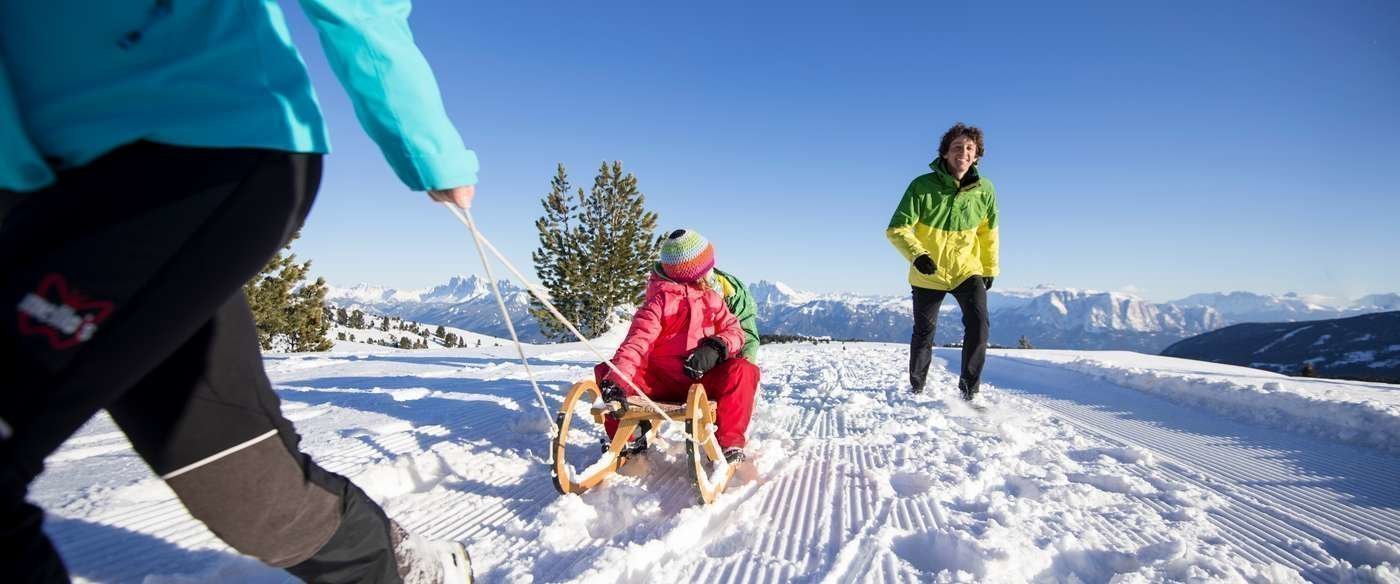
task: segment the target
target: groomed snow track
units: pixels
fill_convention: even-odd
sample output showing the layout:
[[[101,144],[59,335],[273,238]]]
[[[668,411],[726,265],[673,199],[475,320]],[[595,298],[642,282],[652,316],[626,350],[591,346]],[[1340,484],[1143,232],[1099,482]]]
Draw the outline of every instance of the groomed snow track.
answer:
[[[466,540],[482,582],[627,582],[666,581],[747,582],[1110,581],[1400,581],[1400,458],[1385,452],[1259,426],[1178,404],[1059,366],[1003,353],[988,360],[982,413],[953,398],[957,352],[939,350],[929,386],[945,390],[925,397],[904,394],[907,348],[888,343],[765,346],[762,396],[750,432],[751,463],[714,505],[698,506],[677,433],[583,496],[557,496],[545,465],[549,432],[521,370],[507,358],[469,351],[393,352],[371,355],[324,354],[268,358],[269,370],[309,452],[327,468],[351,476],[407,527],[428,537]],[[232,553],[181,508],[102,416],[57,454],[32,496],[50,511],[49,530],[78,580],[113,582],[256,582],[283,582],[288,576]],[[536,372],[554,386],[553,400],[591,365],[574,354],[542,349]]]

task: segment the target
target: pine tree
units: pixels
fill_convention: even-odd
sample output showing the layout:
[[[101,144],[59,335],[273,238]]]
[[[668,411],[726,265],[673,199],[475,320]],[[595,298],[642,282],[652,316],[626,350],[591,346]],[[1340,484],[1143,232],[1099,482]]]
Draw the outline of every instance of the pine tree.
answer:
[[[254,318],[261,348],[269,351],[283,342],[290,351],[322,351],[331,349],[332,343],[326,336],[331,324],[325,304],[326,287],[324,279],[318,278],[313,284],[305,282],[312,262],[297,263],[295,255],[289,252],[291,243],[300,235],[295,233],[286,246],[267,263],[261,272],[244,285],[244,291]]]
[[[1026,336],[1022,335],[1019,339],[1018,344],[1019,349],[1033,349],[1033,347],[1029,341]]]
[[[452,348],[457,346],[457,336],[453,333],[447,333],[442,336],[444,343],[447,348]]]
[[[535,222],[540,246],[531,256],[542,286],[549,291],[551,303],[569,320],[577,323],[590,307],[586,306],[583,287],[587,274],[581,247],[583,235],[577,220],[578,209],[585,199],[584,191],[580,188],[575,199],[569,196],[570,185],[564,164],[559,163],[550,184],[550,192],[540,201],[546,213]],[[549,339],[565,340],[572,334],[557,321],[539,301],[531,295],[529,311],[539,325],[542,333]]]
[[[327,351],[334,347],[327,335],[332,322],[328,311],[323,309],[328,290],[324,278],[317,278],[314,282],[302,285],[293,292],[293,306],[289,308],[288,319],[289,328],[287,335],[290,346],[289,350],[296,352],[313,351]],[[309,261],[303,265],[309,269]]]
[[[356,309],[351,314],[348,320],[348,326],[355,329],[364,329],[366,326],[364,315],[362,311]]]
[[[385,316],[381,322],[380,327],[379,327],[381,331],[388,331],[390,327],[390,320],[388,316]]]
[[[407,336],[400,338],[397,344],[398,348],[405,349],[410,349],[414,348],[409,338]]]
[[[336,323],[342,326],[346,326],[348,322],[349,317],[346,311],[343,307],[338,307],[336,311]]]
[[[435,331],[435,336],[439,338],[443,338],[446,333],[445,327],[439,324]]]
[[[596,276],[588,280],[591,302],[596,308],[587,315],[588,328],[581,331],[592,337],[607,331],[606,320],[614,307],[640,303],[648,276],[657,258],[660,240],[655,234],[657,214],[645,210],[645,196],[638,190],[636,177],[630,173],[624,175],[621,161],[615,161],[610,165],[605,162],[601,165],[589,198],[585,203],[580,218],[581,227],[587,235],[584,242],[589,256],[598,262],[590,272]]]
[[[551,191],[542,201],[546,214],[537,221],[541,246],[533,255],[539,279],[550,292],[552,301],[563,315],[575,323],[584,335],[594,337],[607,331],[607,319],[615,307],[636,304],[641,300],[649,273],[656,259],[660,240],[655,234],[657,215],[645,209],[645,196],[638,190],[636,176],[624,172],[620,161],[600,165],[592,190],[587,195],[579,188],[576,204],[567,197],[568,183],[564,167],[561,163],[551,184]],[[546,336],[561,340],[570,336],[542,307],[533,302],[531,310]]]

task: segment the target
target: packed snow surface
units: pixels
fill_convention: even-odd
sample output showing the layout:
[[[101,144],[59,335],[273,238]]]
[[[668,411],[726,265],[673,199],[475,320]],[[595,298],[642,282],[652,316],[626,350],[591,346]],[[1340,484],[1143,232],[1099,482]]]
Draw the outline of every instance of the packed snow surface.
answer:
[[[992,351],[977,409],[954,398],[958,352],[938,349],[928,395],[906,394],[906,346],[879,343],[770,345],[761,350],[763,379],[747,447],[749,458],[714,505],[698,505],[679,427],[666,428],[650,450],[590,492],[558,496],[547,467],[550,425],[509,345],[406,351],[344,343],[331,353],[268,356],[266,365],[307,452],[327,468],[351,477],[412,532],[467,542],[482,582],[1336,582],[1400,582],[1400,413],[1400,388],[1388,385],[1288,378],[1250,369],[1128,353],[1077,351]],[[96,582],[285,582],[290,576],[234,553],[191,517],[134,454],[105,414],[93,420],[55,455],[30,496],[49,511],[47,526],[76,579]],[[578,344],[527,347],[551,408],[558,408],[568,384],[590,374],[593,356]],[[568,439],[570,462],[582,469],[598,457],[597,428],[580,416]]]

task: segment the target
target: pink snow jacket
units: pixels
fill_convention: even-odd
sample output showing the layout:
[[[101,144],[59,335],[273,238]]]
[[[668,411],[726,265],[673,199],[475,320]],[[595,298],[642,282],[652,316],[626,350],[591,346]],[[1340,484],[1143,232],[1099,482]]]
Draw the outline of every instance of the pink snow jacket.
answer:
[[[725,346],[724,359],[738,355],[743,347],[744,333],[737,318],[732,314],[720,294],[701,283],[686,285],[673,281],[654,270],[649,280],[643,303],[634,316],[627,334],[614,356],[613,362],[626,377],[635,380],[639,386],[646,387],[645,378],[670,380],[679,383],[691,383],[684,372],[684,360],[706,337],[717,337]],[[607,377],[624,389],[627,394],[633,393],[629,385],[620,379],[617,372],[610,372]]]

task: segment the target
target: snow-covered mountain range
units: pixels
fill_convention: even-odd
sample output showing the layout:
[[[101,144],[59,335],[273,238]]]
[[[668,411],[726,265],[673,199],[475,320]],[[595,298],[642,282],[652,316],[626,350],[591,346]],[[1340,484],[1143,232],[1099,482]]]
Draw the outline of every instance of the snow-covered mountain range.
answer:
[[[1120,349],[1155,352],[1177,340],[1227,325],[1227,320],[1211,307],[1152,303],[1128,294],[1042,287],[1026,290],[991,290],[988,296],[988,309],[991,315],[991,343],[1015,347],[1022,335],[1037,348]],[[785,292],[786,286],[761,281],[750,286],[759,300],[760,328],[766,332],[865,340],[908,341],[912,327],[910,299],[902,296],[816,295],[792,295]],[[958,342],[962,336],[961,312],[952,296],[945,299],[934,341],[941,343]]]
[[[509,338],[509,334],[487,281],[475,275],[452,277],[447,283],[425,290],[407,291],[365,284],[359,284],[350,288],[328,287],[327,301],[335,306],[394,316],[419,322],[445,325],[496,337]],[[539,342],[546,340],[528,311],[529,291],[502,279],[498,284],[511,318],[522,341]]]
[[[1400,308],[1400,294],[1374,294],[1349,302],[1315,296],[1258,294],[1246,292],[1196,294],[1176,301],[1155,303],[1130,294],[1039,286],[1031,289],[991,290],[988,297],[992,343],[1015,347],[1022,335],[1036,348],[1136,350],[1153,354],[1182,339],[1242,322],[1283,322],[1337,318]],[[766,334],[786,334],[882,341],[907,342],[912,328],[908,295],[892,296],[803,292],[779,282],[756,280],[748,285],[758,305],[760,331]],[[442,324],[500,337],[509,336],[485,280],[474,275],[453,277],[449,282],[431,289],[410,291],[364,285],[331,289],[327,300],[338,306],[363,309],[427,323]],[[503,280],[499,285],[522,340],[536,342],[545,340],[528,312],[528,291]],[[946,298],[935,339],[939,344],[960,341],[962,333],[961,317],[954,298]]]

